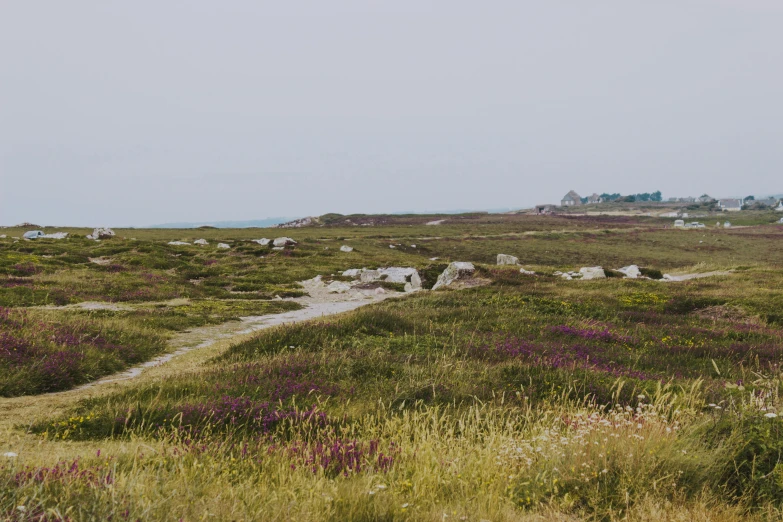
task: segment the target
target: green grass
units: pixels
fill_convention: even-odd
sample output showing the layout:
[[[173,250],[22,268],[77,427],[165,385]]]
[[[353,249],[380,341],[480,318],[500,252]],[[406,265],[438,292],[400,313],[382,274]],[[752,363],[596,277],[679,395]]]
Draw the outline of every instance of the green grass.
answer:
[[[6,269],[8,282],[31,281],[30,292],[67,288],[75,301],[97,296],[131,305],[131,311],[56,312],[74,324],[117,325],[158,335],[244,316],[285,310],[293,304],[265,299],[279,292],[302,291],[295,282],[320,274],[335,281],[346,268],[415,265],[429,287],[449,260],[475,261],[487,286],[413,294],[331,318],[277,327],[245,337],[201,364],[80,400],[51,416],[23,420],[13,433],[50,450],[0,464],[0,514],[16,513],[20,504],[31,513],[69,513],[73,519],[198,519],[204,516],[237,520],[529,520],[545,519],[630,520],[780,520],[783,503],[783,405],[780,397],[783,332],[783,258],[779,246],[783,228],[764,225],[739,229],[672,230],[656,218],[467,216],[447,216],[444,225],[425,226],[434,216],[329,216],[327,226],[281,231],[121,231],[127,237],[95,244],[62,242],[59,256],[45,257],[43,242],[1,251],[6,268],[30,262],[36,270]],[[655,279],[663,273],[735,269],[732,274],[677,283],[612,278],[590,281],[566,281],[552,275],[553,270],[593,265],[615,268],[636,263]],[[166,240],[201,238],[236,241],[231,251],[165,245]],[[300,242],[284,254],[240,240],[286,234]],[[116,297],[137,287],[158,298],[186,297],[167,306]],[[497,253],[516,255],[539,275],[522,275],[517,268],[493,266]],[[76,262],[81,256],[94,257],[93,248],[125,268],[116,271]],[[351,244],[355,252],[339,253],[340,244]]]

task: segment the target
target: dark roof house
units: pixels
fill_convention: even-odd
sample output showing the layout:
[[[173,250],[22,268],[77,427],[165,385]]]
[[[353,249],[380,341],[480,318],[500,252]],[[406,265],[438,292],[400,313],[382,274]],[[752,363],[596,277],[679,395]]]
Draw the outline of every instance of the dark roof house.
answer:
[[[720,199],[718,203],[721,210],[726,211],[739,211],[742,209],[743,201],[740,199],[735,199],[730,198],[726,199]]]

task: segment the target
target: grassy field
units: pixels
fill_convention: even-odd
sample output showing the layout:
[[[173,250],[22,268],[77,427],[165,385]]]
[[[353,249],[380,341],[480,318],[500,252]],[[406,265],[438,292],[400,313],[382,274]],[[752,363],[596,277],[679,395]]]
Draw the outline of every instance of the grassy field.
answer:
[[[0,243],[0,387],[0,439],[0,463],[0,519],[31,520],[782,520],[783,512],[783,414],[780,395],[783,336],[783,230],[761,213],[747,216],[749,227],[700,229],[674,231],[669,220],[639,216],[329,216],[326,226],[284,230],[118,230],[118,237],[98,243],[81,238],[14,242],[15,229]],[[352,267],[413,266],[428,274],[455,260],[477,262],[479,287],[407,294],[345,314],[238,336],[192,352],[121,383],[40,396],[35,393],[65,390],[163,353],[172,334],[241,317],[295,309],[298,303],[274,298],[304,294],[297,282],[320,274],[327,280]],[[615,269],[631,263],[673,274],[721,271],[722,275],[680,282],[619,279],[567,281],[551,273],[595,265]],[[248,241],[282,234],[298,240],[297,246],[278,252]],[[493,266],[497,253],[514,254],[537,275],[522,275],[517,268]],[[210,246],[171,246],[168,241],[203,238]],[[108,309],[84,310],[73,306],[90,300],[109,304]],[[63,372],[50,371],[51,361],[62,361]],[[218,240],[231,244],[231,249],[216,249]]]

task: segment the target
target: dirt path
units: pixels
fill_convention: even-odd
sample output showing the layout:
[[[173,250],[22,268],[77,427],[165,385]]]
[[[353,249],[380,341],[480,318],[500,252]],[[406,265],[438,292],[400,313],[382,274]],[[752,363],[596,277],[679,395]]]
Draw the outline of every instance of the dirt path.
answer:
[[[664,279],[659,280],[665,282],[678,282],[710,277],[717,276],[730,275],[733,271],[710,271],[712,272],[695,273],[679,275],[664,275]]]
[[[301,304],[305,307],[295,311],[242,318],[240,321],[228,322],[220,325],[198,328],[175,335],[169,343],[172,350],[140,365],[70,390],[39,395],[10,398],[0,398],[0,430],[7,433],[19,424],[31,423],[45,417],[52,417],[60,414],[79,400],[116,391],[128,386],[136,380],[149,380],[164,379],[169,375],[195,369],[234,343],[259,330],[279,325],[296,323],[349,311],[393,297],[403,295],[395,292],[377,293],[373,291],[353,289],[341,294],[329,293],[323,284],[318,281],[312,280],[301,283],[311,296],[287,299]]]

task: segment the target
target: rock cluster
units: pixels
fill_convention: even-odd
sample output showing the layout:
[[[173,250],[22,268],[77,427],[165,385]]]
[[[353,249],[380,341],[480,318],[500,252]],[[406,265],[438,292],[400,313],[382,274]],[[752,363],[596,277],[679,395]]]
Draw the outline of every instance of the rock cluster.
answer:
[[[432,289],[436,290],[445,286],[449,286],[457,280],[466,278],[472,276],[475,272],[475,268],[473,264],[469,262],[451,262],[448,266],[438,278],[436,283]]]
[[[105,227],[99,227],[94,229],[92,234],[87,236],[87,239],[101,240],[105,239],[109,239],[115,236],[115,232],[111,228]]]
[[[566,280],[579,279],[586,280],[606,278],[606,275],[602,267],[583,267],[577,272],[570,271],[565,273],[558,271],[554,272],[554,275],[559,276]]]
[[[341,253],[342,252],[349,253],[353,251],[354,249],[351,247],[346,245],[342,245],[340,248]]]

